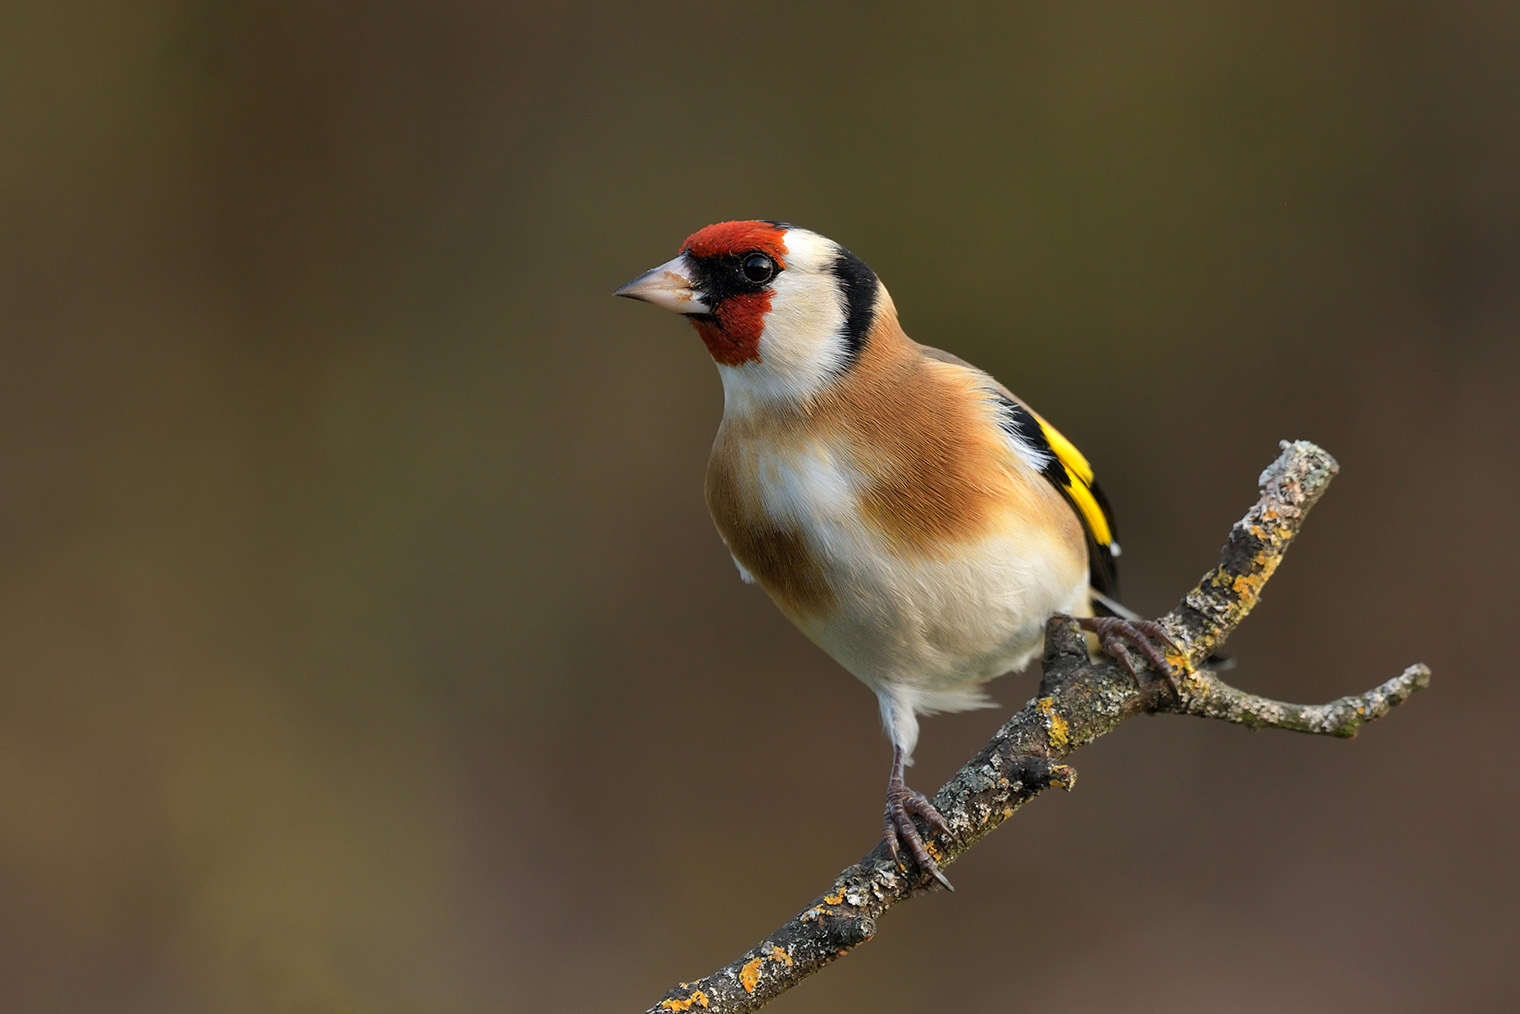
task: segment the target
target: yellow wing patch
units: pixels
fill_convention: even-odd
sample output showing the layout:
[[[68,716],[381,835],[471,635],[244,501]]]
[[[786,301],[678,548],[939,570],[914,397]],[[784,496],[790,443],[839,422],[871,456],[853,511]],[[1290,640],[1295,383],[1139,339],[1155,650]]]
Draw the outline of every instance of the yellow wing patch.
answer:
[[[1114,541],[1111,521],[1107,507],[1096,487],[1093,469],[1085,457],[1076,447],[1047,421],[1032,410],[1028,410],[1038,423],[1045,438],[1068,477],[1067,492],[1082,519],[1085,528],[1099,545],[1111,547]]]

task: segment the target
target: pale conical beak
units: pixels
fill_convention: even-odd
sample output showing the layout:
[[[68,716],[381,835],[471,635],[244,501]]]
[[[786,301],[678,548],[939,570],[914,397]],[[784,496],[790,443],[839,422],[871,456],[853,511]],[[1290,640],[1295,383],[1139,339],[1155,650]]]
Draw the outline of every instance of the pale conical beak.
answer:
[[[689,261],[683,254],[635,278],[615,291],[613,295],[638,299],[681,314],[707,314],[710,308],[695,287],[695,281]]]

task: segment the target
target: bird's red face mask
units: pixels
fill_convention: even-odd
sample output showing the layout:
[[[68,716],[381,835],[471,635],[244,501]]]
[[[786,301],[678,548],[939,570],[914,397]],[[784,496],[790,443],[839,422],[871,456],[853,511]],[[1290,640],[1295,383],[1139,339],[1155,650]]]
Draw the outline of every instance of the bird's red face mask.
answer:
[[[778,223],[758,220],[721,223],[704,228],[686,239],[677,258],[646,272],[614,292],[688,315],[716,363],[729,367],[760,360],[760,342],[774,295],[771,282],[786,266],[785,227]]]

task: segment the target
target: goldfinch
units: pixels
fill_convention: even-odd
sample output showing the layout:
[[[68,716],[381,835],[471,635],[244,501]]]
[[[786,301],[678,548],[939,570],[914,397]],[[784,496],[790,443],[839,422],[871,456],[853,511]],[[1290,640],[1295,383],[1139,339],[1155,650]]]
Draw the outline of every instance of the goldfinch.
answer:
[[[895,861],[904,843],[921,871],[951,886],[927,851],[912,816],[949,830],[931,802],[904,784],[923,715],[987,706],[983,685],[998,675],[1020,669],[1041,650],[1045,623],[1056,612],[1073,616],[1133,672],[1126,639],[1169,676],[1164,657],[1149,638],[1165,638],[1160,628],[1123,612],[1114,600],[1117,546],[1111,512],[1087,461],[1071,442],[988,374],[951,354],[913,342],[902,329],[891,297],[870,267],[841,245],[813,232],[775,221],[732,221],[708,226],[686,238],[675,258],[637,277],[614,292],[688,317],[717,365],[724,391],[724,411],[708,465],[704,490],[710,514],[744,581],[757,583],[800,630],[876,693],[893,750],[882,836]],[[1125,618],[1094,616],[1094,601]]]

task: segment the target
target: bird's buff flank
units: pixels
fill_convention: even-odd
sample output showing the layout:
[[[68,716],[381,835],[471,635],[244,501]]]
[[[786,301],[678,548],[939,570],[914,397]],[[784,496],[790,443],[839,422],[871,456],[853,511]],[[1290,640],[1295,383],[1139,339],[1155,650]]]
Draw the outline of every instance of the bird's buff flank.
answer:
[[[906,336],[886,288],[860,259],[832,240],[785,223],[755,220],[714,224],[687,237],[677,256],[615,291],[688,316],[718,367],[726,404],[708,467],[705,500],[743,579],[757,583],[804,633],[875,692],[894,751],[882,835],[894,858],[905,844],[920,870],[951,886],[927,851],[913,816],[944,831],[941,814],[903,781],[918,735],[918,715],[985,706],[982,684],[1025,665],[1041,648],[1045,621],[1056,612],[1077,616],[1125,666],[1133,666],[1126,641],[1165,673],[1159,629],[1118,607],[1114,560],[1118,553],[1111,513],[1086,459],[1058,431],[984,371]],[[1094,616],[1094,603],[1120,616]]]

